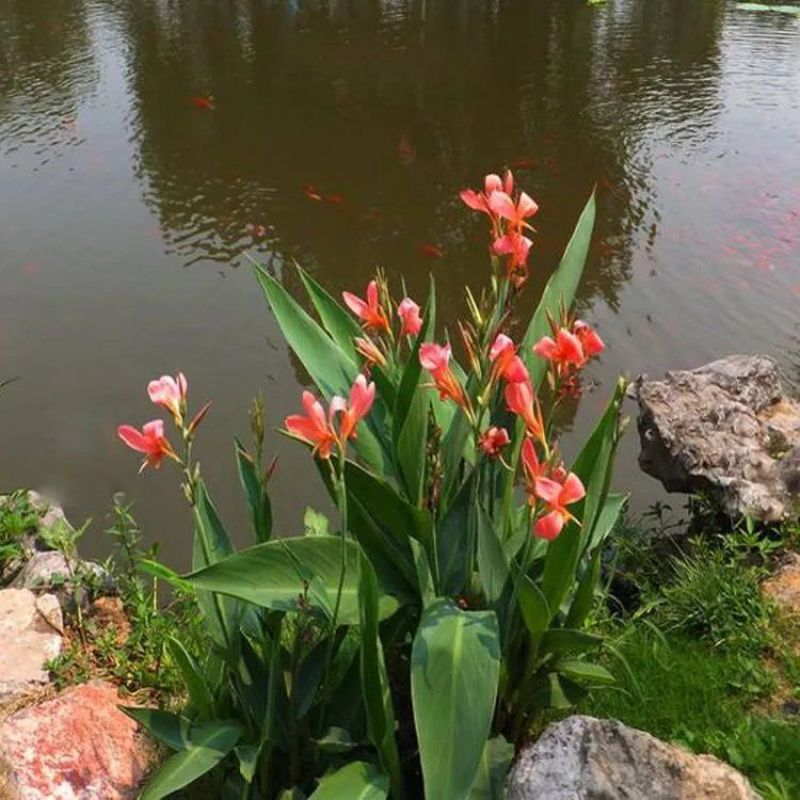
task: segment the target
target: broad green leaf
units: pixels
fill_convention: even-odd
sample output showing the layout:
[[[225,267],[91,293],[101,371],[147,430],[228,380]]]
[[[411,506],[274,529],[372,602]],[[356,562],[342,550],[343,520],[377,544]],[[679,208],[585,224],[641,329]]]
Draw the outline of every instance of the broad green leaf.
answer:
[[[415,395],[396,444],[396,457],[408,500],[415,505],[421,504],[425,484],[428,428],[429,400],[425,391],[421,389]]]
[[[191,703],[201,717],[212,717],[214,702],[210,691],[195,661],[178,639],[174,637],[168,637],[167,644],[169,651],[181,674]]]
[[[252,784],[258,764],[259,750],[257,747],[250,745],[241,745],[233,749],[238,761],[240,775],[247,786]]]
[[[309,800],[385,800],[388,794],[389,782],[385,775],[381,774],[374,765],[359,761],[350,763],[335,772],[323,777],[315,791],[310,796]]]
[[[581,526],[574,522],[568,524],[557,539],[549,543],[545,559],[542,581],[542,588],[552,612],[556,614],[574,585],[576,572],[585,543],[590,540],[596,515],[605,502],[619,438],[619,415],[625,389],[625,382],[620,382],[601,419],[573,465],[573,470],[582,481],[586,489],[586,496],[583,501],[574,505],[571,510],[581,522]]]
[[[194,571],[212,565],[233,554],[233,547],[202,480],[197,480],[196,485],[196,495],[193,509],[194,537],[192,559],[192,567]],[[235,630],[238,624],[239,604],[232,598],[210,595],[199,590],[196,594],[197,601],[207,623],[209,633],[214,641],[230,653],[234,653]]]
[[[322,751],[337,754],[350,751],[358,747],[358,742],[354,742],[349,732],[345,729],[340,727],[332,726],[323,736],[314,740]]]
[[[242,729],[237,724],[226,722],[206,723],[192,728],[190,745],[185,749],[176,753],[166,760],[152,776],[139,800],[159,800],[186,786],[211,770],[231,752],[238,742],[242,734]]]
[[[258,475],[258,468],[242,444],[240,440],[236,438],[235,446],[238,470],[241,483],[249,506],[253,528],[257,542],[265,542],[271,538],[272,526],[272,510],[268,493],[262,490],[262,485]]]
[[[331,617],[340,574],[341,540],[339,536],[316,536],[291,539],[279,539],[251,547],[184,577],[196,589],[232,596],[261,607],[282,611],[300,611],[299,597],[308,583],[308,605]],[[345,574],[338,620],[341,625],[355,624],[359,621],[358,606],[358,545],[348,540],[345,544]],[[382,618],[391,614],[397,607],[396,599],[381,593],[380,604]]]
[[[612,673],[601,665],[586,661],[574,659],[561,661],[556,668],[558,673],[567,677],[573,680],[584,681],[593,685],[610,685],[616,682]]]
[[[136,564],[142,571],[156,578],[164,580],[173,586],[187,592],[191,592],[192,588],[179,574],[164,564],[158,561],[150,559],[137,559]]]
[[[319,390],[328,402],[335,394],[346,397],[359,371],[358,367],[290,295],[279,282],[260,267],[256,267],[255,272],[276,320],[288,344],[306,369]],[[379,418],[385,418],[386,412],[377,398],[366,424],[359,425],[358,437],[353,443],[361,458],[380,474],[391,474],[392,470],[387,450],[376,433]]]
[[[561,628],[555,628],[546,631],[542,639],[541,648],[542,653],[554,655],[571,652],[576,653],[587,652],[598,648],[603,642],[602,637],[580,630]]]
[[[596,590],[601,573],[602,548],[596,548],[589,562],[584,570],[584,574],[579,577],[578,586],[573,597],[564,627],[581,629],[594,603]]]
[[[514,754],[514,746],[500,734],[486,742],[476,776],[468,796],[466,800],[503,800],[505,796],[504,791],[505,780]]]
[[[296,269],[324,327],[334,342],[345,356],[357,366],[357,361],[353,342],[354,338],[363,335],[359,325],[350,313],[341,306],[321,285],[296,263]]]
[[[538,642],[550,622],[551,614],[545,597],[539,588],[528,576],[521,573],[517,574],[516,583],[517,600],[519,605],[521,615],[526,627],[534,641]]]
[[[585,549],[590,552],[603,545],[606,539],[613,531],[628,499],[628,495],[610,493],[606,496],[604,504],[595,518],[590,540]]]
[[[323,673],[328,644],[327,640],[323,639],[303,658],[294,674],[291,693],[291,701],[295,719],[302,719],[311,708],[317,695]]]
[[[448,600],[438,600],[423,612],[412,648],[411,680],[412,700],[426,797],[442,800],[458,800],[467,796],[475,778],[490,730],[497,695],[500,661],[499,633],[495,614],[490,611],[463,611]]]
[[[132,707],[120,706],[121,710],[136,722],[153,738],[175,751],[185,750],[190,744],[189,732],[191,727],[191,721],[185,717],[174,713],[147,707]]]
[[[475,478],[473,473],[461,486],[443,519],[439,522],[435,539],[437,551],[439,591],[441,595],[457,595],[462,591],[467,568],[468,534],[472,482]]]
[[[568,678],[552,672],[538,677],[531,682],[527,696],[527,707],[541,711],[548,709],[565,709],[573,707],[585,699],[588,694],[587,690]]]
[[[487,603],[492,605],[500,598],[509,576],[509,567],[503,547],[493,522],[483,507],[477,507],[478,523],[477,562],[482,585]]]
[[[366,557],[362,555],[359,589],[361,646],[360,667],[363,700],[366,711],[369,737],[378,752],[383,769],[390,777],[393,795],[398,800],[404,796],[403,781],[395,735],[396,724],[391,692],[379,632],[377,580],[372,566]]]
[[[415,540],[411,540],[410,543],[412,550],[418,578],[420,596],[423,608],[428,607],[436,598],[435,585],[426,553],[420,544]]]

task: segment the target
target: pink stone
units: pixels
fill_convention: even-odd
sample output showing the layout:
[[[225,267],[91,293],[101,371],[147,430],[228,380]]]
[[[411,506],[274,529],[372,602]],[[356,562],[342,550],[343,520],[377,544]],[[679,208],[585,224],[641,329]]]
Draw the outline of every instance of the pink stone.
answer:
[[[99,681],[66,690],[55,698],[39,705],[26,708],[10,716],[0,726],[0,749],[14,776],[20,800],[131,800],[136,797],[150,762],[150,749],[137,731],[137,724],[118,709],[119,699],[113,686]]]

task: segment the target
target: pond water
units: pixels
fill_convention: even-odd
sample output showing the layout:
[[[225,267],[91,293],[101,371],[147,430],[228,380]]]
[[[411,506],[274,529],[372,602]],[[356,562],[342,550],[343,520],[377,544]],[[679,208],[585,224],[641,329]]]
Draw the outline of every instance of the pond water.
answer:
[[[232,436],[246,433],[248,401],[263,391],[271,425],[296,408],[305,376],[278,333],[246,261],[251,253],[297,289],[290,265],[294,258],[333,290],[361,290],[377,264],[420,296],[432,271],[448,318],[456,318],[465,284],[479,285],[487,272],[484,225],[461,206],[456,192],[507,164],[540,205],[530,302],[553,267],[592,185],[598,185],[598,224],[580,299],[581,314],[597,323],[609,349],[592,371],[598,385],[579,409],[564,447],[568,452],[596,415],[619,372],[657,374],[737,351],[765,351],[778,356],[792,381],[800,365],[796,308],[800,299],[800,20],[788,15],[749,12],[718,0],[614,0],[593,8],[575,0],[293,0],[0,0],[0,375],[21,377],[0,395],[0,488],[31,484],[62,502],[72,519],[95,518],[85,550],[101,553],[111,496],[121,490],[136,502],[138,518],[172,565],[184,566],[188,551],[187,516],[171,469],[136,476],[137,459],[115,439],[115,425],[154,417],[143,390],[148,378],[181,367],[189,377],[193,401],[215,400],[198,448],[220,510],[236,529],[245,525],[233,460]],[[273,487],[280,531],[297,532],[305,505],[325,506],[324,494],[303,448],[275,436],[270,447],[281,456]],[[661,496],[659,486],[636,470],[636,430],[630,429],[615,484],[634,493],[638,509]]]

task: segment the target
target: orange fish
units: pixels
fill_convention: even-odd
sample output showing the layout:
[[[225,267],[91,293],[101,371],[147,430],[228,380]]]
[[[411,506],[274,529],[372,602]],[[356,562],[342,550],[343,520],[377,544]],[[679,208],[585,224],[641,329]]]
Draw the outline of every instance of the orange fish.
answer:
[[[323,197],[313,184],[308,183],[303,186],[303,190],[307,197],[312,200],[318,202],[322,201]]]
[[[407,166],[412,164],[416,160],[417,154],[416,149],[408,137],[404,133],[400,137],[398,144],[398,156],[401,163]]]
[[[198,109],[207,110],[214,110],[215,106],[212,97],[208,96],[193,96],[191,99],[192,104]]]
[[[538,164],[538,159],[525,157],[521,157],[512,161],[510,166],[514,169],[529,169],[534,167]]]
[[[253,224],[249,226],[251,234],[255,237],[260,238],[266,235],[267,230],[266,227],[260,224]]]
[[[423,255],[430,258],[441,258],[445,256],[444,251],[438,245],[431,243],[424,243],[419,246],[419,252]]]
[[[344,204],[345,200],[344,196],[338,193],[325,194],[322,199],[326,202],[335,205],[340,206]]]

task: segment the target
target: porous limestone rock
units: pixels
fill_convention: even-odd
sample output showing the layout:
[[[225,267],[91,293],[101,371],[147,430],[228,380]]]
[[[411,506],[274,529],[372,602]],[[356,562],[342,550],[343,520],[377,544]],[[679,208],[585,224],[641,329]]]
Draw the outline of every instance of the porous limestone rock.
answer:
[[[693,370],[667,372],[662,381],[651,381],[643,377],[637,381],[636,390],[639,405],[640,465],[645,472],[660,480],[669,492],[707,493],[729,517],[750,516],[761,521],[778,522],[791,514],[800,490],[800,403],[784,395],[776,362],[766,355],[732,355]]]
[[[522,750],[511,769],[506,784],[506,800],[712,800],[758,800],[758,796],[740,773],[712,756],[696,755],[614,720],[603,720],[585,716],[572,716],[562,721],[551,724],[534,744]]]
[[[762,590],[767,596],[772,598],[784,612],[794,615],[800,615],[800,554],[792,552],[787,554],[772,575],[762,583]]]
[[[0,724],[0,757],[5,765],[6,790],[12,800],[133,800],[137,795],[151,760],[152,749],[138,733],[136,723],[119,710],[116,689],[108,683],[96,682],[68,689],[58,696],[39,705],[25,708],[10,716]]]
[[[14,697],[44,686],[50,681],[46,662],[58,655],[61,651],[63,624],[59,602],[51,595],[45,595],[39,598],[31,591],[24,589],[0,589],[0,681],[0,701],[5,702]]]

